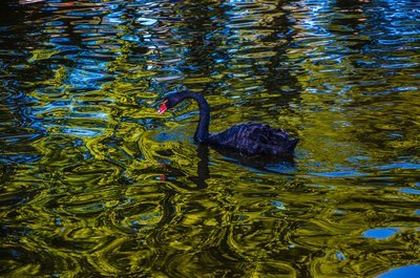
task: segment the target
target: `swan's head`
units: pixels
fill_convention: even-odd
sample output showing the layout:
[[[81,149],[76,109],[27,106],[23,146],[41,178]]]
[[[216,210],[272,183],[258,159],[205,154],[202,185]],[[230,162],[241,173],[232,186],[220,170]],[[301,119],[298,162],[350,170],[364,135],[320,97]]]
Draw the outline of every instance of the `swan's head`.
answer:
[[[162,101],[159,108],[158,113],[161,114],[165,113],[168,109],[170,109],[174,107],[186,97],[181,93],[170,93],[172,94],[168,94]]]

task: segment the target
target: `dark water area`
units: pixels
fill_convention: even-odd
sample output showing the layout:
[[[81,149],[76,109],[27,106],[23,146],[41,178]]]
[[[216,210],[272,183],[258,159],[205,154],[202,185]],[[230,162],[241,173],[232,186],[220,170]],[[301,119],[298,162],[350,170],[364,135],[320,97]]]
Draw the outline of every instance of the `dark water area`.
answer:
[[[0,277],[98,277],[117,276],[140,277],[369,277],[384,274],[403,273],[419,277],[420,252],[419,75],[419,3],[413,0],[260,1],[256,0],[230,1],[98,1],[0,1]],[[211,131],[220,131],[238,122],[257,121],[285,129],[300,139],[293,161],[270,162],[245,160],[194,144],[192,140],[198,117],[197,107],[191,103],[179,106],[172,113],[156,114],[158,102],[167,92],[185,89],[204,94],[212,108]]]

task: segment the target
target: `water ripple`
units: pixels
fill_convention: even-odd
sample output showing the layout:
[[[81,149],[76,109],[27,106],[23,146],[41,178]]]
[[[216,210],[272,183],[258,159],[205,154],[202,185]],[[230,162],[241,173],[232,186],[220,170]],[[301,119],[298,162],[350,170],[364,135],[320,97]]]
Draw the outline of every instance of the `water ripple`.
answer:
[[[409,0],[387,1],[283,1],[259,0],[231,1],[66,1],[7,1],[0,4],[0,276],[166,276],[170,277],[209,276],[288,276],[299,277],[322,276],[374,276],[394,267],[418,263],[418,115],[418,53],[417,2]],[[192,143],[197,114],[195,105],[180,105],[171,114],[157,115],[157,100],[169,91],[186,88],[204,95],[212,106],[212,132],[239,122],[258,121],[285,128],[300,139],[294,160],[276,163],[241,159]]]

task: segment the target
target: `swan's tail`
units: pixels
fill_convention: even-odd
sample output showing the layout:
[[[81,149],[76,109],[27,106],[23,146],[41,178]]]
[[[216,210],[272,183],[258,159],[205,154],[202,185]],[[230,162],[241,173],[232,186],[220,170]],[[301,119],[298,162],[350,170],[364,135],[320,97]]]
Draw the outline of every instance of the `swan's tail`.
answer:
[[[291,152],[294,150],[299,140],[297,139],[293,139],[289,141],[287,148],[288,151]]]

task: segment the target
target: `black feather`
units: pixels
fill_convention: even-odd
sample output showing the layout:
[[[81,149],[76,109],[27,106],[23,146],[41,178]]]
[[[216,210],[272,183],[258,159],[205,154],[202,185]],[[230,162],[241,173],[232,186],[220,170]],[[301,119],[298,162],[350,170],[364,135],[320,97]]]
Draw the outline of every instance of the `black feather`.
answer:
[[[242,154],[252,156],[261,155],[274,156],[278,156],[291,153],[294,149],[298,141],[298,140],[290,137],[288,133],[281,129],[271,128],[268,124],[252,123],[244,123],[235,125],[222,132],[214,134],[210,134],[208,140],[210,144],[229,149],[235,149]]]

